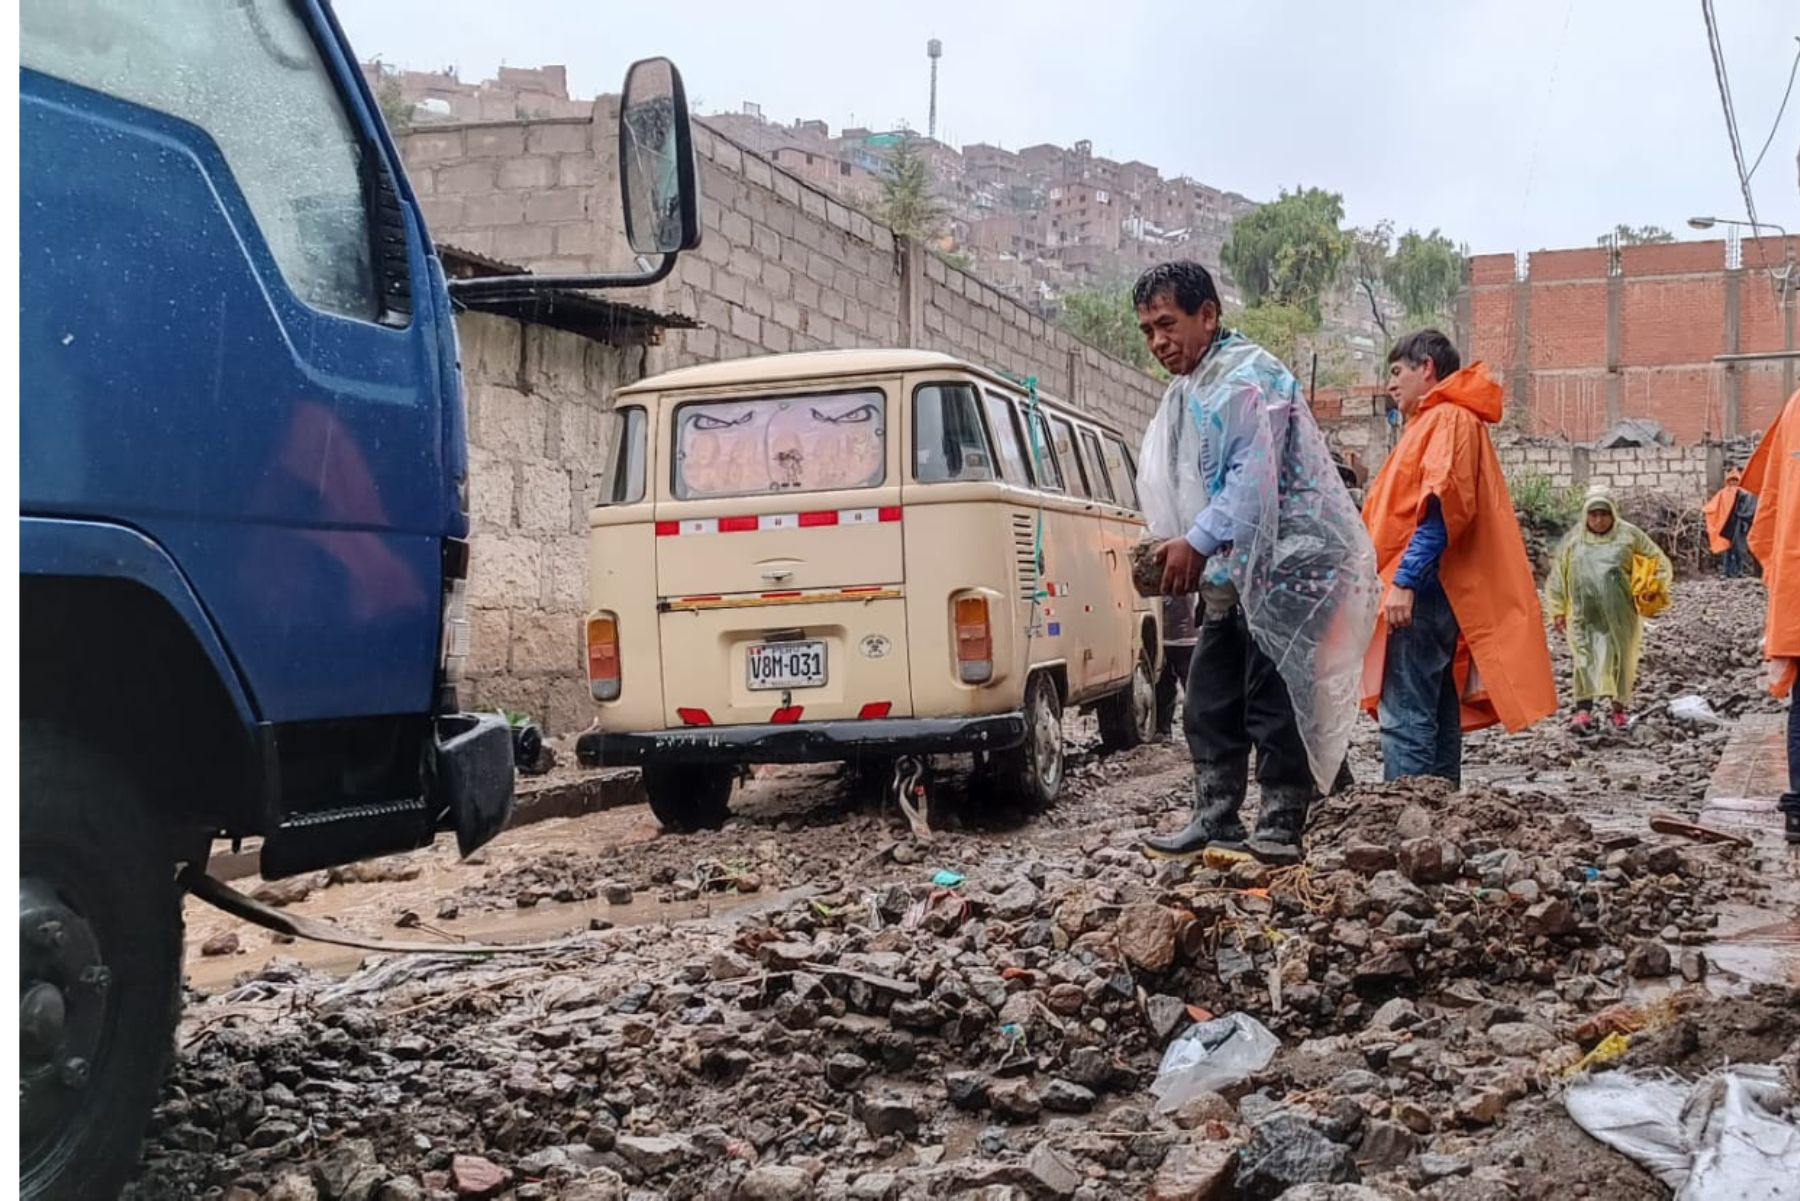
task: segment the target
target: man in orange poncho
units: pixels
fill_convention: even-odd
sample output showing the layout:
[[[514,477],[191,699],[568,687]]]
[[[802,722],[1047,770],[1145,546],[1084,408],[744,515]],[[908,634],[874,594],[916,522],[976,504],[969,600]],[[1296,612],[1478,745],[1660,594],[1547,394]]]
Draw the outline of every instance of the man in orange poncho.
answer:
[[[1703,510],[1711,553],[1723,556],[1722,573],[1727,578],[1738,578],[1744,573],[1746,538],[1755,508],[1755,500],[1751,493],[1740,487],[1742,473],[1734,469],[1727,473],[1724,486],[1708,500]]]
[[[1462,733],[1500,722],[1515,732],[1556,711],[1557,697],[1535,581],[1502,471],[1486,427],[1502,417],[1502,389],[1479,362],[1465,369],[1447,336],[1429,328],[1403,338],[1389,354],[1389,393],[1407,422],[1405,432],[1369,490],[1364,509],[1386,594],[1365,662],[1362,705],[1380,718],[1385,779],[1437,775],[1460,787]]]
[[[1800,391],[1795,392],[1765,436],[1745,471],[1743,486],[1759,495],[1757,509],[1748,537],[1749,549],[1762,565],[1767,599],[1763,652],[1769,668],[1767,679],[1773,696],[1790,696],[1800,661]],[[1787,734],[1789,788],[1779,802],[1785,817],[1786,840],[1792,846],[1800,846],[1800,711],[1790,701]]]

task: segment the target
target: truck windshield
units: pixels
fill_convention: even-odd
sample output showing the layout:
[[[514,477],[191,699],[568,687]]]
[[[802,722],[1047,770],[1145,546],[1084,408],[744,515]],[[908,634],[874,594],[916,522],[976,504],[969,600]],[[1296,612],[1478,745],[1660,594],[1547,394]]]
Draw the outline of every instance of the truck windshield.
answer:
[[[886,396],[879,388],[854,391],[682,404],[675,412],[673,491],[677,499],[868,488],[883,484],[886,474]]]

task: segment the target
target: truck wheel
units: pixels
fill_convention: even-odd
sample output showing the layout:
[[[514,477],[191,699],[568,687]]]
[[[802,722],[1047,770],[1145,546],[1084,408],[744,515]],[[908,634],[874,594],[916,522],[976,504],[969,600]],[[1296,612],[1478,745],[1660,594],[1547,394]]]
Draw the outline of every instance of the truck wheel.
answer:
[[[20,851],[20,1188],[24,1198],[116,1197],[137,1163],[140,1137],[158,1094],[170,1058],[180,998],[182,923],[174,866],[154,850],[162,843],[133,782],[80,741],[45,723],[22,724]]]
[[[1165,737],[1173,733],[1175,720],[1180,701],[1180,686],[1172,664],[1166,660],[1163,669],[1159,674],[1156,687],[1156,732],[1158,737]]]
[[[1056,800],[1062,787],[1064,774],[1064,749],[1061,700],[1054,681],[1046,671],[1031,676],[1027,685],[1024,704],[1025,738],[1022,744],[997,757],[1001,781],[1013,796],[1029,808],[1046,808]]]
[[[642,779],[653,814],[667,831],[678,833],[720,828],[729,816],[729,800],[736,773],[730,766],[699,764],[646,764],[642,770]]]
[[[1157,735],[1158,699],[1148,665],[1139,660],[1128,687],[1102,700],[1096,707],[1103,748],[1110,752],[1117,752],[1155,741]]]

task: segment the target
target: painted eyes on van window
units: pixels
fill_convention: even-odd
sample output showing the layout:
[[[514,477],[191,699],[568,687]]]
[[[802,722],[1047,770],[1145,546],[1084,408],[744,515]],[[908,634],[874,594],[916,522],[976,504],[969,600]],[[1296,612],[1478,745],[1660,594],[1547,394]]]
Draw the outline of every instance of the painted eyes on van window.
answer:
[[[834,425],[865,424],[875,421],[879,414],[878,406],[872,403],[867,403],[836,416],[826,414],[815,408],[810,409],[811,416],[816,420]]]
[[[728,420],[703,413],[694,414],[693,420],[693,428],[700,431],[713,431],[731,428],[749,423],[755,416],[754,411],[747,411],[736,418]]]

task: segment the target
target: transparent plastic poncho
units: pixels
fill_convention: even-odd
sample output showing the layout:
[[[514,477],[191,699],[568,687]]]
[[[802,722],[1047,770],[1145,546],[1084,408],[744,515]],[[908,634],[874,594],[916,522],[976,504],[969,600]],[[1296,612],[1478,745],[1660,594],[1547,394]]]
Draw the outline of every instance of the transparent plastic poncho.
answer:
[[[1225,507],[1235,539],[1209,560],[1205,576],[1209,583],[1233,583],[1255,644],[1274,662],[1290,694],[1319,792],[1329,792],[1346,754],[1360,699],[1363,658],[1373,631],[1381,591],[1373,546],[1295,378],[1275,357],[1234,333],[1219,341],[1194,371],[1171,382],[1143,438],[1138,489],[1151,534],[1165,539],[1188,533],[1197,515],[1216,501]]]

